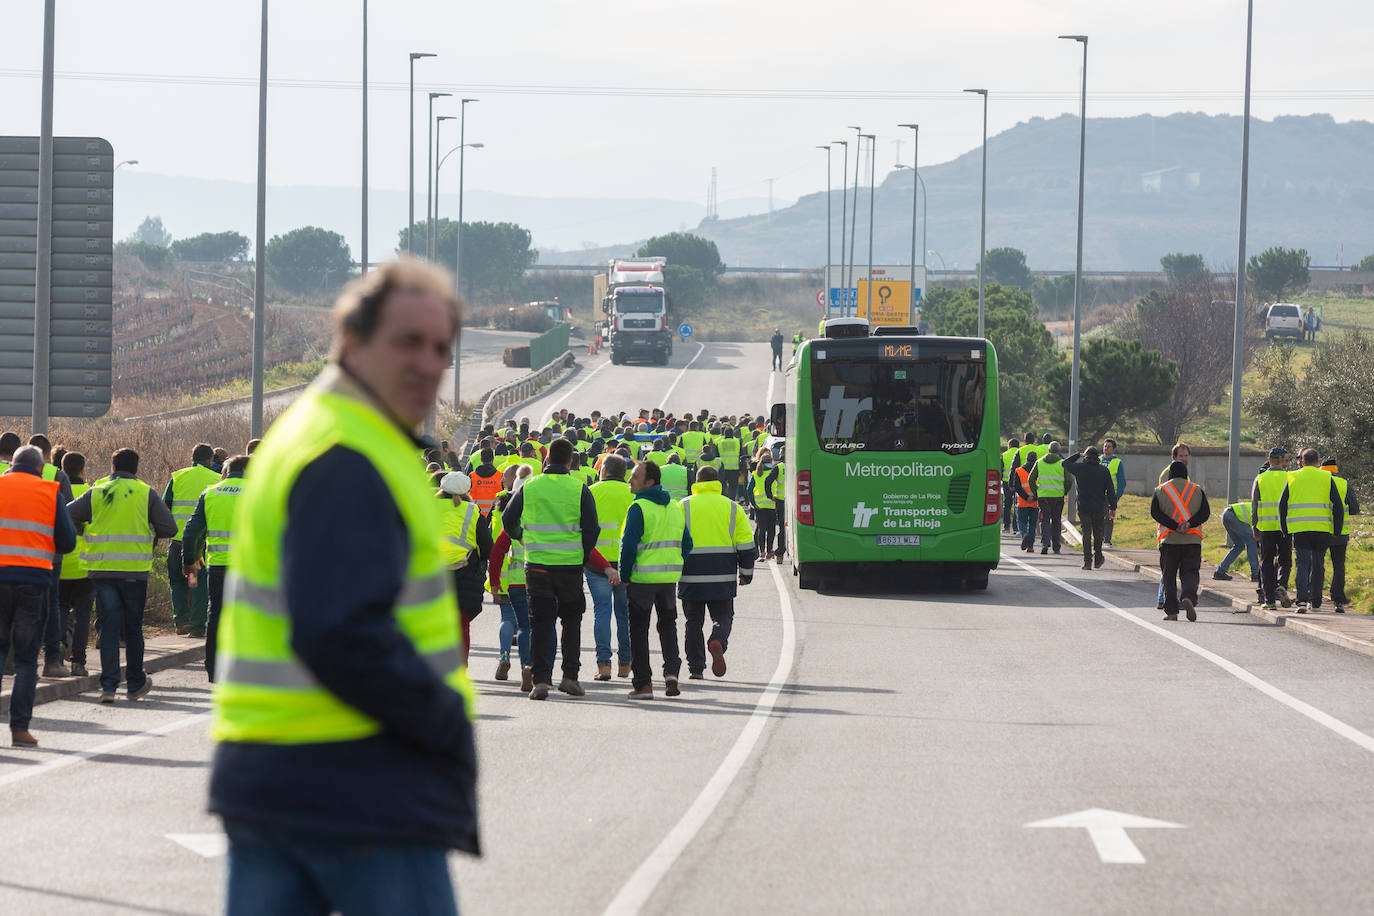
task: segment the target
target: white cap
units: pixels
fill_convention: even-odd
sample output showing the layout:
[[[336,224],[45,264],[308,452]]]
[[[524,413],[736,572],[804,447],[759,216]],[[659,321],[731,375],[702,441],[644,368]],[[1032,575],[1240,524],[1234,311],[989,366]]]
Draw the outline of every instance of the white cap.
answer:
[[[471,489],[471,480],[467,474],[459,471],[453,471],[444,475],[440,482],[440,489],[447,494],[458,496],[467,495]]]

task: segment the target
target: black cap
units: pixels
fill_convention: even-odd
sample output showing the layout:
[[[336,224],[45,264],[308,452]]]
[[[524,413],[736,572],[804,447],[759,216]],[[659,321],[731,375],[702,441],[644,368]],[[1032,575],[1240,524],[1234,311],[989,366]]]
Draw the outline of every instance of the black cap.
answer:
[[[1288,450],[1282,446],[1276,446],[1270,449],[1269,456],[1271,458],[1276,458],[1285,456],[1288,454]]]

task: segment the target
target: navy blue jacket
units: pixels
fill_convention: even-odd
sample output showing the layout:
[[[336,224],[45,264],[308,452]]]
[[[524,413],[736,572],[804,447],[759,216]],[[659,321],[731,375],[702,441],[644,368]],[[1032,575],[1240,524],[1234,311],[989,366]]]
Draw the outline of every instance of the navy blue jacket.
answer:
[[[75,527],[66,508],[66,501],[60,491],[55,497],[54,538],[55,548],[58,558],[54,565],[55,570],[60,562],[60,555],[68,553],[75,549],[77,536]],[[24,566],[0,566],[0,583],[48,586],[53,584],[53,571]],[[7,473],[26,473],[41,478],[41,473],[23,465],[13,465]]]
[[[223,742],[217,746],[210,786],[210,810],[225,817],[261,822],[290,830],[368,842],[435,845],[478,853],[475,739],[460,696],[442,683],[395,623],[392,607],[405,579],[409,552],[407,528],[387,486],[368,458],[347,448],[334,446],[301,472],[289,498],[282,550],[282,582],[292,620],[292,648],[318,681],[337,697],[382,724],[382,733],[365,739],[324,744],[287,745]]]
[[[638,500],[646,500],[662,506],[667,506],[672,499],[660,483],[638,491],[628,510],[622,533],[619,572],[624,582],[629,583],[640,543],[644,534],[644,520],[642,509],[636,504]],[[684,563],[692,550],[692,541],[689,531],[684,530],[681,547]]]

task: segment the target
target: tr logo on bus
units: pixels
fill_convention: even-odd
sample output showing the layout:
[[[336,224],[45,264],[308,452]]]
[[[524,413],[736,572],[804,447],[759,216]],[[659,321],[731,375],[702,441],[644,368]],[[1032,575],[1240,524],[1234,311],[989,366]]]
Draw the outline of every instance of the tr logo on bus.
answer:
[[[862,501],[853,509],[854,523],[854,527],[859,528],[867,528],[873,518],[880,510],[877,508],[868,508]]]

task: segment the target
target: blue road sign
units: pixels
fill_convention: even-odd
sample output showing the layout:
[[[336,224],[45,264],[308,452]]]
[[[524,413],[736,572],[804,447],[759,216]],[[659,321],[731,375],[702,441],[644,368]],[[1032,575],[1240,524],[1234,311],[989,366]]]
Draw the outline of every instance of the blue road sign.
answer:
[[[857,308],[857,287],[845,289],[833,287],[829,289],[829,299],[831,308],[840,308],[844,307]]]
[[[689,338],[693,335],[693,328],[691,324],[684,321],[678,328],[678,332],[681,338],[685,340]]]

